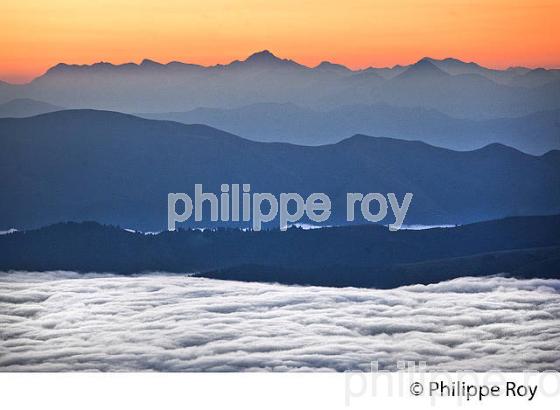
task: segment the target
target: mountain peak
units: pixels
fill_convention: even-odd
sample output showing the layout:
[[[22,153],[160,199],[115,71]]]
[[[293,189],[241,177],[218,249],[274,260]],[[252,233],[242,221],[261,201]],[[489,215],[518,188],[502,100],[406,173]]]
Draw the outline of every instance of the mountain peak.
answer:
[[[114,68],[126,66],[127,64],[120,65],[115,65],[109,62],[101,61],[94,63],[90,65],[86,64],[73,64],[59,63],[52,67],[48,69],[45,74],[62,73],[71,72],[79,70],[87,70],[91,72],[114,69]]]
[[[467,65],[472,66],[481,67],[480,65],[472,61],[468,62],[455,58],[449,57],[439,61],[443,62],[441,63],[446,63],[460,65]]]
[[[412,68],[426,70],[439,70],[439,68],[434,64],[435,60],[429,57],[423,57],[423,58],[417,61],[417,62],[410,66]]]
[[[322,61],[320,64],[315,67],[315,69],[344,72],[350,72],[351,70],[347,67],[343,65],[330,62],[331,61]]]
[[[140,66],[145,67],[160,67],[164,65],[160,63],[153,60],[147,59],[143,59],[141,63],[140,62]]]
[[[68,64],[64,63],[59,63],[51,67],[47,70],[46,74],[52,73],[63,72],[71,68],[72,66]]]
[[[267,49],[254,53],[241,63],[248,65],[268,67],[276,66],[289,67],[305,67],[289,59],[282,59],[276,56]],[[238,64],[238,61],[231,64]]]
[[[419,77],[428,78],[437,78],[447,76],[449,75],[447,73],[436,66],[431,58],[425,57],[410,66],[403,72],[395,78],[415,78]]]
[[[263,50],[252,54],[244,61],[249,62],[269,62],[282,61],[281,59],[277,57],[272,53],[268,50]]]

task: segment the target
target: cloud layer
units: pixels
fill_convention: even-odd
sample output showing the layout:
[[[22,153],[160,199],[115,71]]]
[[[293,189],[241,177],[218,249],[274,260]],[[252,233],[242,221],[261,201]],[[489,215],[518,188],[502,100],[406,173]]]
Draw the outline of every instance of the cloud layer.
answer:
[[[491,370],[510,371],[560,369],[560,280],[518,280],[499,277],[483,278],[462,278],[428,286],[418,285],[389,290],[307,287],[221,281],[177,275],[154,274],[141,276],[81,275],[69,272],[29,273],[0,273],[0,371],[322,371],[369,370],[372,361],[378,361],[380,368],[395,369],[398,361],[426,361],[429,369],[482,371]]]

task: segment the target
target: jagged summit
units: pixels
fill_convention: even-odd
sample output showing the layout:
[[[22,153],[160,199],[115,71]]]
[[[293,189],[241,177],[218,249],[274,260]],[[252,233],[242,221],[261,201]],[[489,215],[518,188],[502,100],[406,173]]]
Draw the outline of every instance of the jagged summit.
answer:
[[[138,65],[134,63],[117,64],[117,65],[104,61],[100,61],[92,64],[72,64],[60,63],[48,69],[46,73],[47,75],[54,74],[72,72],[79,70],[87,70],[91,72],[101,71],[103,70],[120,69],[130,67],[138,67]]]
[[[149,68],[171,68],[175,69],[194,68],[206,69],[236,67],[287,67],[309,69],[342,73],[347,72],[362,73],[370,71],[384,70],[372,67],[364,69],[353,70],[343,65],[326,60],[312,68],[292,60],[278,57],[267,48],[249,55],[245,60],[235,60],[229,63],[212,66],[206,66],[178,61],[173,61],[167,64],[146,58],[139,63],[131,62],[120,64],[114,64],[109,62],[101,61],[91,64],[75,64],[59,63],[47,70],[46,74],[51,74],[81,71],[95,72],[102,70],[130,70]],[[451,57],[440,59],[429,57],[424,57],[412,65],[396,65],[385,70],[393,70],[395,75],[405,77],[415,74],[424,74],[440,75],[470,73],[478,73],[490,70],[474,62],[465,62],[459,59]],[[532,70],[522,67],[513,67],[503,71],[514,71],[521,74],[531,71],[550,71],[545,69]]]

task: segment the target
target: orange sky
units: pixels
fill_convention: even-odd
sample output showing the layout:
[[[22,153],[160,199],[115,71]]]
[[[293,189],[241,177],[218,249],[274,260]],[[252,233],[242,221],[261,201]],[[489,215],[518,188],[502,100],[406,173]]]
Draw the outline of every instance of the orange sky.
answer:
[[[0,0],[0,79],[12,82],[28,81],[58,62],[88,64],[103,60],[115,63],[138,62],[145,58],[166,62],[174,60],[204,64],[226,63],[234,59],[240,59],[255,51],[267,49],[282,57],[291,58],[308,65],[314,65],[325,59],[355,68],[411,63],[424,56],[439,58],[451,56],[493,67],[505,67],[513,65],[560,67],[560,0],[554,0],[301,0],[60,0]]]

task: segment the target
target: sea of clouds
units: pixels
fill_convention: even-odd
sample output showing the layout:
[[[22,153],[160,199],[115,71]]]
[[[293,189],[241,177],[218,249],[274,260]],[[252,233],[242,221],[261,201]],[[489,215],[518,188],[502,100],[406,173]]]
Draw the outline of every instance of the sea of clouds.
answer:
[[[500,277],[478,278],[468,277],[426,286],[418,285],[386,290],[292,286],[212,280],[181,275],[160,274],[121,276],[59,272],[0,273],[0,371],[323,371],[370,370],[371,362],[376,360],[382,369],[395,369],[398,361],[426,361],[429,369],[487,371],[560,370],[560,280],[522,280]]]

